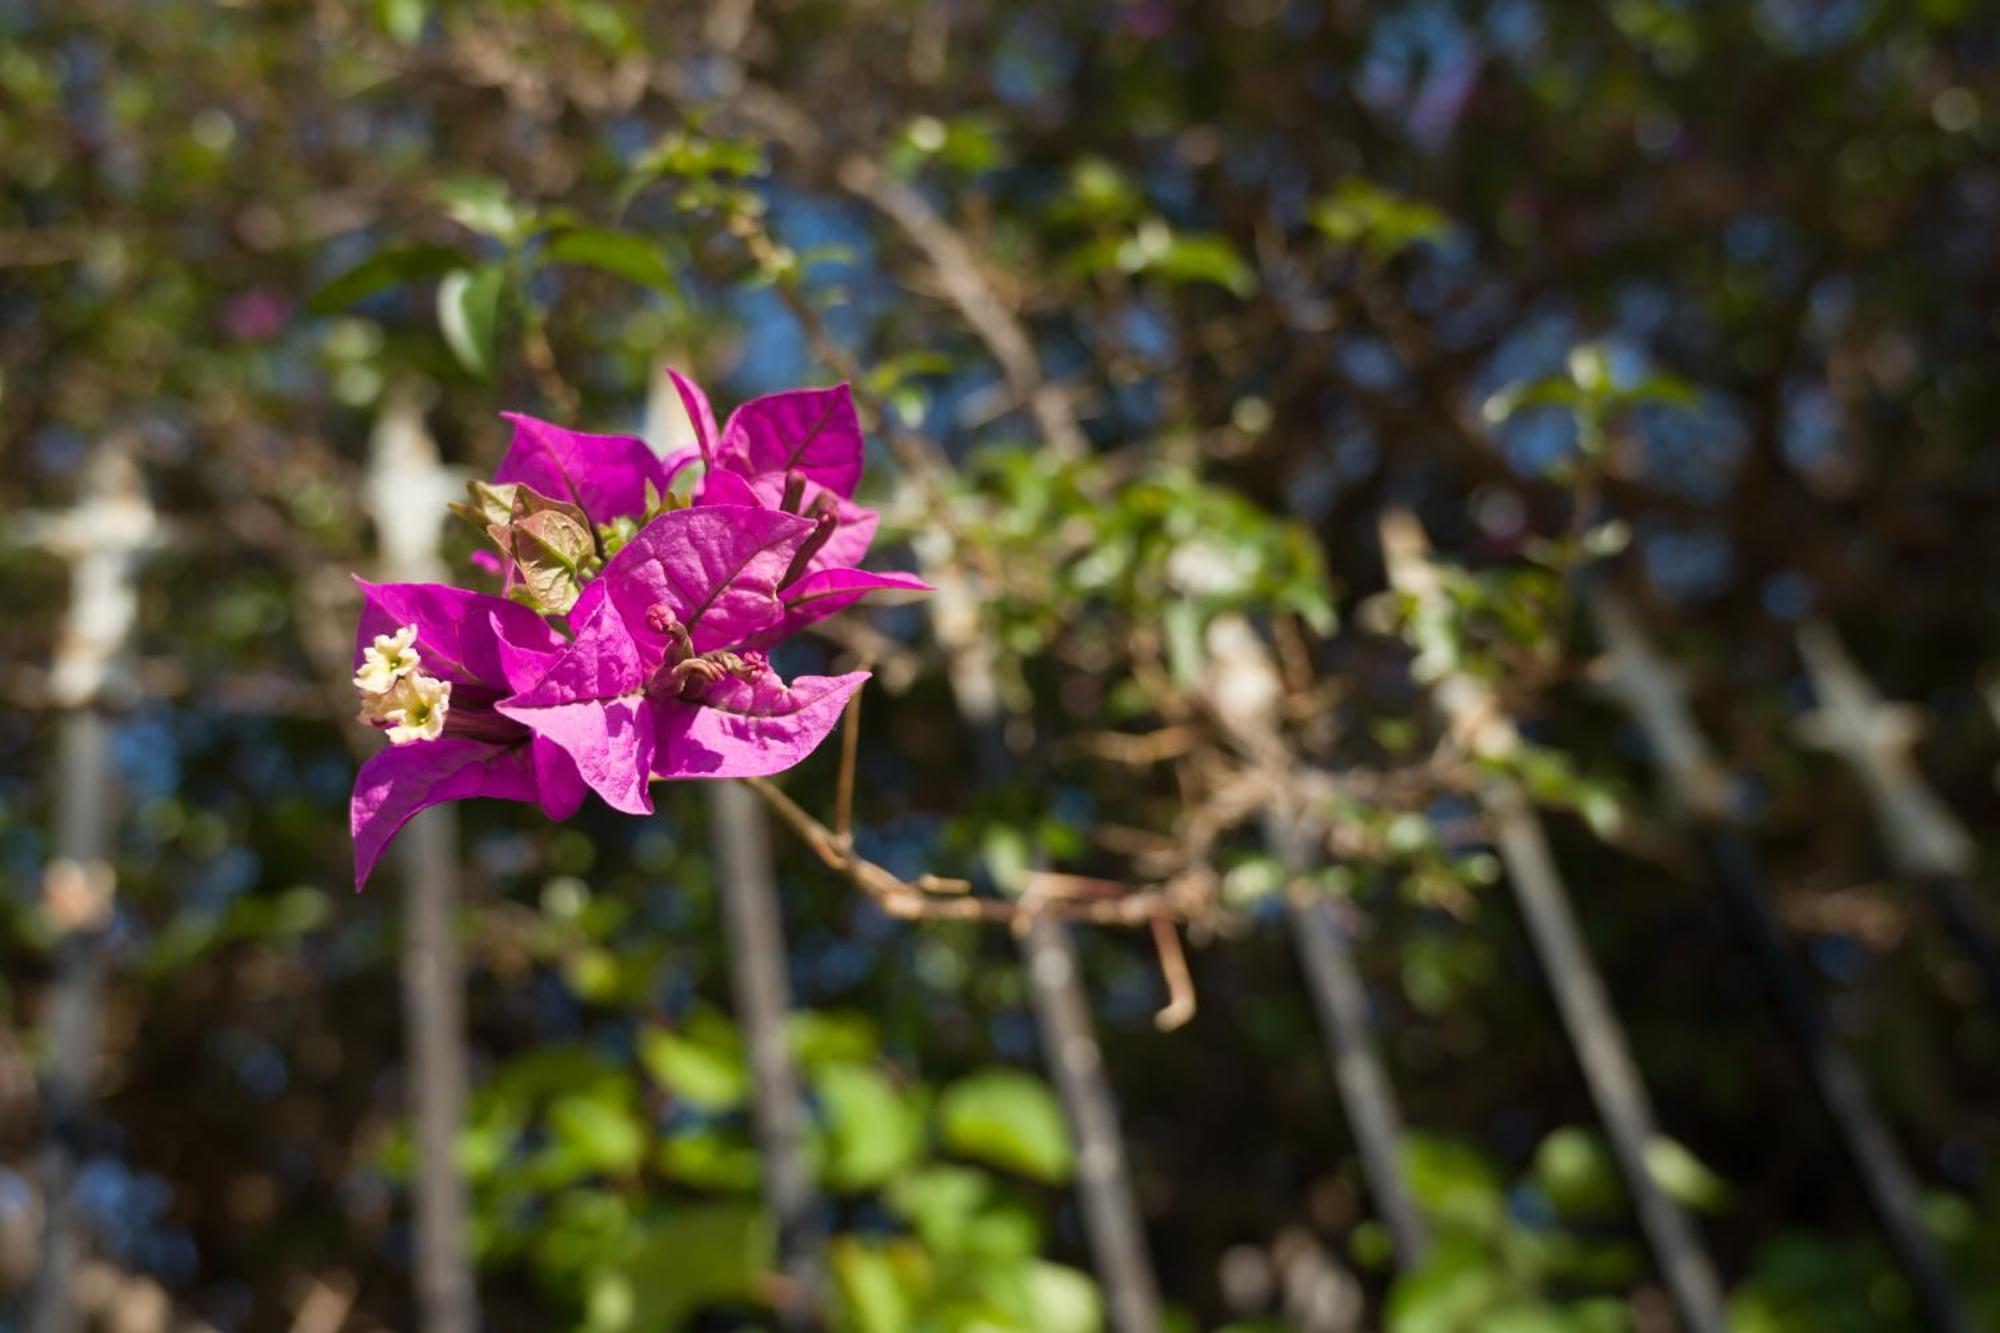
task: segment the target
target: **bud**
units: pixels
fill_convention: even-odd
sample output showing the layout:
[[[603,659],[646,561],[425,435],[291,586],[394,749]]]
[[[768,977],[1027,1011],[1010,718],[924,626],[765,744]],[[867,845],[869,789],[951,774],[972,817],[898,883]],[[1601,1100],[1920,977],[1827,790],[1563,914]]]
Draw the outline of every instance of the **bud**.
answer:
[[[522,483],[496,485],[475,481],[468,487],[473,503],[452,505],[453,512],[482,527],[497,546],[507,567],[504,594],[544,614],[564,614],[573,606],[584,584],[603,563],[599,539],[581,508],[543,495]]]
[[[664,691],[690,702],[699,701],[708,690],[730,673],[725,665],[710,656],[686,659],[673,665],[664,672]]]
[[[690,631],[679,619],[670,605],[663,602],[650,605],[645,612],[645,623],[650,630],[666,637],[671,641],[667,660],[670,665],[682,662],[693,656]]]
[[[794,469],[787,472],[779,508],[788,513],[799,513],[804,492],[805,478],[802,472]]]
[[[805,538],[783,576],[778,580],[777,588],[786,588],[803,576],[812,560],[825,546],[839,525],[837,505],[830,494],[823,493],[808,516],[815,519],[814,530]]]

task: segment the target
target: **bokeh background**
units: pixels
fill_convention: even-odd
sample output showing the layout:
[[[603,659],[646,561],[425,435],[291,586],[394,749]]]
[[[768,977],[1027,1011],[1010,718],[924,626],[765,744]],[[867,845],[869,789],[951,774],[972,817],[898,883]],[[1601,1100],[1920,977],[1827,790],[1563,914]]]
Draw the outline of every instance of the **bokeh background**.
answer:
[[[690,369],[722,403],[853,372],[875,419],[866,496],[887,510],[881,554],[958,578],[960,625],[998,681],[997,764],[959,706],[941,620],[919,605],[850,614],[792,664],[874,663],[859,745],[858,846],[898,874],[962,875],[1003,897],[1036,865],[1169,892],[1185,922],[1198,1014],[1159,1032],[1166,983],[1148,931],[1080,927],[1076,949],[1168,1328],[1258,1330],[1667,1330],[1676,1320],[1498,865],[1477,791],[1497,765],[1530,790],[1666,1133],[1662,1187],[1692,1210],[1744,1331],[1931,1328],[1769,1000],[1769,986],[1601,673],[1583,582],[1615,588],[1684,677],[1763,865],[1762,888],[1920,1187],[1922,1221],[1979,1328],[2000,1326],[2000,1001],[1879,833],[1867,785],[1796,727],[1817,701],[1794,636],[1821,619],[1912,729],[1907,760],[1990,857],[2000,708],[2000,13],[1976,0],[1211,2],[421,0],[0,0],[0,958],[0,1327],[23,1329],[43,1251],[52,1025],[77,924],[101,920],[103,1022],[74,1132],[87,1325],[128,1331],[436,1328],[415,1297],[402,878],[352,893],[344,806],[358,756],[344,682],[357,572],[430,535],[379,531],[369,463],[395,437],[471,477],[497,461],[510,408],[601,431],[663,431],[657,367]],[[644,822],[593,805],[565,827],[490,802],[461,810],[471,1250],[487,1329],[759,1329],[788,1300],[767,1218],[704,796],[678,786]],[[1006,927],[893,920],[774,825],[794,1053],[807,1086],[823,1260],[817,1319],[856,1331],[1100,1328],[1104,1303],[1020,956]],[[1281,903],[1289,881],[1334,901],[1366,982],[1373,1033],[1409,1131],[1402,1166],[1433,1233],[1429,1258],[1400,1272],[1367,1187]],[[137,568],[130,648],[88,706],[108,730],[110,773],[65,790],[58,742],[77,709],[53,668],[90,531],[50,524],[123,459],[166,525]],[[1288,779],[1271,783],[1214,704],[1245,628],[1278,665]],[[1454,572],[1436,615],[1388,592],[1377,517],[1411,509]],[[1428,686],[1483,680],[1532,748],[1483,762],[1452,736]],[[45,871],[80,801],[112,819],[110,904]],[[1290,785],[1324,821],[1304,862],[1282,863],[1265,817]],[[830,819],[839,764],[831,746],[784,782],[803,807]]]

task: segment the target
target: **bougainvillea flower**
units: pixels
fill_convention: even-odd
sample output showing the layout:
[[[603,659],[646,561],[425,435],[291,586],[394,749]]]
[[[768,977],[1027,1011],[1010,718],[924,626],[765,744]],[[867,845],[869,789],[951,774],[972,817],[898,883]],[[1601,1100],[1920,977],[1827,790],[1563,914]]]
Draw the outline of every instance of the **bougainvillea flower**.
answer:
[[[654,497],[666,494],[678,472],[701,456],[696,450],[681,450],[663,459],[638,437],[580,433],[519,413],[506,413],[516,432],[493,480],[497,484],[520,483],[549,498],[577,506],[595,526],[607,527],[621,518],[639,518],[649,509],[649,486]]]
[[[503,599],[435,584],[371,584],[357,579],[364,598],[353,662],[363,721],[384,731],[391,744],[361,765],[350,805],[358,890],[397,831],[420,810],[439,803],[483,797],[538,803],[550,819],[566,819],[578,809],[587,790],[568,752],[494,709],[498,701],[534,684],[569,646],[549,623],[530,609]]]
[[[849,386],[792,390],[753,399],[736,408],[719,432],[706,394],[690,380],[670,368],[668,372],[693,426],[698,450],[713,472],[730,472],[756,485],[767,504],[774,504],[788,474],[798,472],[805,481],[843,498],[851,498],[859,483],[864,461],[864,441]]]
[[[693,426],[698,450],[709,466],[696,499],[698,505],[757,505],[807,517],[815,523],[809,550],[794,579],[780,589],[787,608],[784,618],[768,632],[777,638],[838,612],[870,590],[929,591],[930,585],[908,573],[872,574],[856,568],[867,554],[879,522],[878,512],[852,501],[864,464],[865,446],[849,387],[794,390],[754,399],[741,405],[718,431],[711,405],[699,386],[670,368],[668,372]]]
[[[787,612],[778,590],[794,582],[816,527],[812,520],[771,508],[718,505],[664,512],[617,552],[577,602],[570,618],[576,638],[532,686],[496,703],[497,710],[568,752],[585,782],[615,808],[628,813],[651,813],[650,779],[752,777],[781,772],[808,756],[835,725],[848,699],[869,673],[782,680],[752,643],[781,623]]]

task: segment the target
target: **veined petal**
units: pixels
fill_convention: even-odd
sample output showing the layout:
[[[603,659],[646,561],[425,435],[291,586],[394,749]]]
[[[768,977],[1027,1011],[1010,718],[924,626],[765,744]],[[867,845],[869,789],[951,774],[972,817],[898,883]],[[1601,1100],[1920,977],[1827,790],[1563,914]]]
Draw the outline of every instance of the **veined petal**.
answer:
[[[508,602],[505,606],[528,612],[536,627],[533,638],[522,636],[517,616],[508,615],[505,620],[489,611],[493,619],[505,689],[517,691],[532,687],[568,648],[568,642],[554,632],[547,621],[520,604]]]
[[[788,687],[773,673],[752,682],[728,679],[714,687],[705,701],[661,700],[655,703],[654,720],[657,732],[652,771],[657,778],[734,778],[772,775],[794,766],[812,753],[838,722],[849,697],[870,677],[868,671],[833,677],[800,677]]]
[[[537,735],[531,738],[530,753],[538,788],[538,797],[544,813],[549,819],[560,822],[569,818],[580,808],[589,789],[579,773],[576,763],[566,750],[545,737]]]
[[[666,372],[674,386],[693,429],[700,457],[712,463],[718,432],[712,407],[703,389],[671,367],[666,367]]]
[[[641,518],[645,512],[647,483],[664,495],[678,471],[696,459],[695,451],[683,451],[662,460],[644,441],[632,436],[581,433],[519,413],[504,413],[515,428],[513,439],[494,477],[496,483],[521,483],[548,497],[578,506],[593,524],[606,524],[620,517]]]
[[[600,595],[576,624],[576,636],[532,684],[495,704],[496,710],[540,732],[532,715],[538,710],[581,701],[642,694],[661,657],[657,648],[648,653],[609,598]]]
[[[760,397],[744,404],[732,413],[715,448],[715,462],[752,479],[764,473],[782,476],[793,469],[844,499],[853,496],[863,468],[864,441],[847,384],[828,389],[801,389]]]
[[[855,566],[866,558],[879,524],[879,511],[829,491],[815,482],[807,481],[796,512],[809,515],[822,496],[831,496],[837,521],[833,534],[813,557],[808,569],[815,570]],[[785,478],[783,474],[764,473],[750,480],[746,487],[732,474],[723,472],[714,475],[725,480],[718,490],[723,494],[739,494],[745,488],[754,499],[749,501],[773,508],[780,507],[784,498]]]
[[[649,678],[661,660],[659,646],[649,650],[635,636],[613,601],[600,596],[577,624],[575,640],[531,687],[495,704],[496,711],[528,728],[537,737],[537,766],[554,762],[538,744],[546,741],[567,756],[580,780],[615,808],[627,813],[650,813],[652,806],[646,784],[652,749],[652,728],[638,724],[648,706],[645,693]],[[549,794],[559,800],[569,794],[559,783]],[[645,632],[643,613],[637,620],[640,631]]]
[[[832,535],[810,563],[809,571],[821,571],[854,566],[867,557],[879,522],[879,511],[840,498],[836,510],[838,524]]]
[[[747,479],[737,473],[720,468],[712,468],[704,477],[696,501],[698,505],[730,505],[777,508],[775,499],[767,504]]]
[[[537,779],[527,748],[454,737],[383,748],[364,763],[359,771],[351,800],[350,821],[355,860],[355,887],[359,891],[394,835],[419,811],[444,802],[483,797],[532,802],[537,798]]]
[[[353,663],[358,670],[365,650],[378,634],[391,634],[404,625],[418,626],[415,648],[426,671],[457,684],[507,690],[519,688],[509,670],[524,670],[531,654],[553,654],[564,647],[564,640],[545,620],[524,606],[496,597],[438,584],[374,584],[355,578],[364,598]]]
[[[777,621],[782,613],[776,587],[813,524],[801,517],[763,508],[706,505],[665,513],[639,533],[608,562],[597,581],[606,590],[599,597],[622,618],[627,633],[642,646],[649,661],[657,665],[666,648],[666,637],[648,624],[647,609],[664,603],[690,631],[696,654],[731,646]]]
[[[545,741],[568,755],[581,781],[615,809],[627,814],[649,814],[654,810],[647,781],[654,755],[656,729],[651,714],[655,705],[641,693],[608,698],[587,698],[529,706],[507,701],[500,705],[501,711],[532,728],[538,741]]]
[[[935,589],[919,577],[905,572],[878,572],[849,568],[830,568],[812,572],[783,591],[784,613],[778,623],[745,643],[750,647],[768,647],[809,625],[839,613],[873,591],[924,593]]]

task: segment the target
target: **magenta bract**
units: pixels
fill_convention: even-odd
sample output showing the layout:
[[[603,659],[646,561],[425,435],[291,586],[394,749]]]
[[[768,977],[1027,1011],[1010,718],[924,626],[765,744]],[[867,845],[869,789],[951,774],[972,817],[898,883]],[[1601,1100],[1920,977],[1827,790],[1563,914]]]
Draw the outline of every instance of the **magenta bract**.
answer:
[[[664,495],[681,469],[697,460],[697,452],[685,449],[662,460],[644,441],[634,437],[576,432],[517,412],[502,414],[515,425],[514,436],[493,479],[498,484],[521,483],[550,498],[576,505],[597,525],[606,525],[623,516],[640,517],[646,512],[648,484],[656,494]]]
[[[868,673],[782,682],[751,643],[787,615],[777,589],[814,527],[808,520],[775,510],[738,506],[708,506],[662,514],[614,556],[574,610],[575,640],[534,686],[498,703],[498,710],[566,750],[586,783],[615,809],[636,814],[653,810],[649,779],[762,776],[787,769],[811,753],[837,721],[842,707]]]
[[[351,802],[358,888],[399,828],[427,805],[482,796],[539,803],[552,819],[568,818],[591,789],[621,812],[650,813],[654,779],[758,777],[793,767],[822,742],[868,673],[782,680],[762,651],[875,590],[927,591],[915,575],[862,571],[879,516],[852,499],[862,468],[864,445],[847,386],[776,394],[742,405],[719,431],[702,391],[674,373],[699,446],[662,459],[636,437],[585,434],[514,413],[515,435],[494,480],[533,492],[541,529],[515,511],[505,534],[517,542],[532,538],[558,554],[589,544],[561,598],[530,598],[555,620],[517,602],[439,585],[367,585],[354,660],[363,720],[384,731],[392,744],[362,765]],[[657,510],[676,474],[699,457],[707,465],[695,508]],[[494,523],[478,506],[486,497],[475,486],[471,517]],[[576,531],[577,510],[597,532]]]
[[[699,450],[709,465],[697,496],[697,505],[757,505],[809,516],[825,513],[831,517],[794,581],[783,590],[789,611],[776,634],[785,635],[846,608],[870,589],[928,591],[930,586],[909,573],[873,577],[889,580],[863,584],[858,564],[866,557],[879,521],[878,512],[852,501],[864,464],[865,445],[848,386],[789,391],[751,400],[737,409],[719,432],[706,394],[690,380],[669,368],[668,373],[693,424]],[[841,575],[841,586],[855,590],[852,596],[799,595],[805,578]]]
[[[493,709],[497,701],[537,682],[568,645],[549,623],[523,606],[494,597],[440,585],[372,584],[356,579],[364,598],[354,659],[358,675],[375,639],[415,626],[411,650],[421,672],[449,685],[449,701],[436,737],[392,744],[363,763],[353,793],[350,813],[358,890],[395,833],[416,813],[434,804],[483,796],[538,803],[551,819],[566,819],[579,808],[586,788],[567,752]]]

